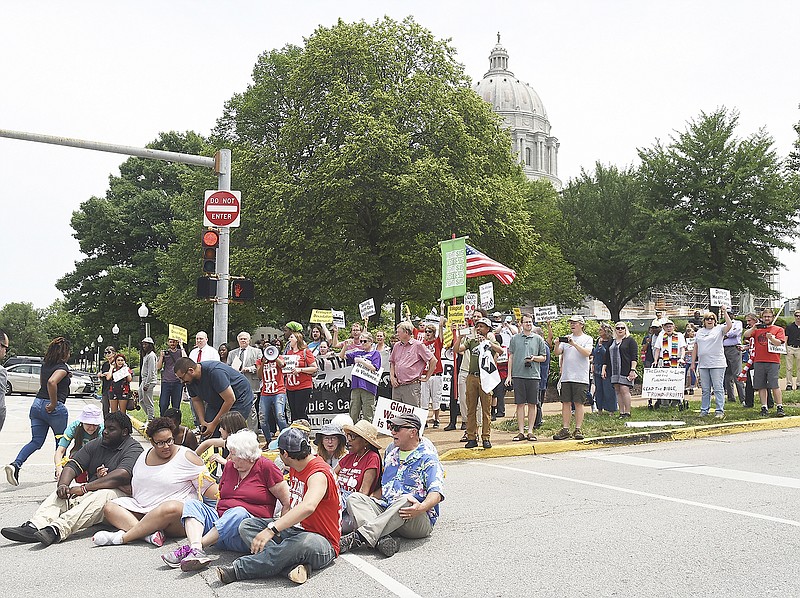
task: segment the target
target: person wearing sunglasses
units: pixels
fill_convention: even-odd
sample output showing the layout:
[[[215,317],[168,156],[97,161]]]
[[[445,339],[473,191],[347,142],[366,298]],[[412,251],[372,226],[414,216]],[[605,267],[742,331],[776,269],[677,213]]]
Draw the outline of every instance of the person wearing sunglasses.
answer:
[[[444,499],[442,467],[433,444],[419,435],[423,424],[418,417],[411,412],[388,419],[387,425],[392,434],[393,441],[386,449],[379,499],[356,492],[352,493],[347,500],[347,510],[358,526],[355,531],[342,536],[339,544],[340,554],[368,545],[386,557],[392,557],[400,547],[394,535],[415,539],[424,538],[431,534],[439,516],[439,503]]]
[[[2,430],[6,416],[7,409],[6,411],[5,397],[7,385],[7,373],[4,367],[0,366],[0,432]],[[6,333],[3,329],[0,329],[0,360],[3,360],[6,356],[9,346],[9,339]]]
[[[717,325],[717,315],[708,311],[703,317],[703,325],[696,334],[692,358],[692,369],[698,371],[702,391],[701,400],[701,417],[709,414],[712,387],[716,404],[715,417],[719,419],[724,418],[724,378],[727,365],[724,352],[723,339],[732,327],[732,321],[725,307],[721,306],[719,310],[725,321],[725,325]]]
[[[351,389],[349,415],[355,423],[361,419],[372,422],[374,415],[378,383],[380,379],[382,359],[380,353],[373,349],[373,336],[368,331],[362,331],[358,338],[358,347],[350,350],[343,345],[340,352],[340,357],[349,365],[353,365],[351,380]]]
[[[627,323],[620,321],[615,324],[613,340],[604,358],[604,362],[601,372],[602,379],[610,379],[616,394],[621,419],[631,418],[631,389],[637,377],[637,366],[638,348],[636,342],[630,334]]]
[[[98,373],[98,377],[101,383],[101,403],[104,419],[110,411],[109,404],[111,389],[111,379],[107,376],[113,368],[115,357],[117,353],[115,347],[108,345],[103,352],[105,360],[102,364]]]

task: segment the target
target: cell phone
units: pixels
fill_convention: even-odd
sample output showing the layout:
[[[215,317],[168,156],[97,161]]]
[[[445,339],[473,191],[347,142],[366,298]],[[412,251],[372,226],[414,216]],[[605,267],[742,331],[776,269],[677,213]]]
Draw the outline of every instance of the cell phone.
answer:
[[[166,350],[164,350],[163,353],[164,356],[168,356],[169,352]]]
[[[767,324],[761,323],[757,323],[755,327],[758,329],[764,329],[768,327]]]
[[[561,336],[557,339],[562,343],[568,343],[569,341],[569,337],[565,336]]]

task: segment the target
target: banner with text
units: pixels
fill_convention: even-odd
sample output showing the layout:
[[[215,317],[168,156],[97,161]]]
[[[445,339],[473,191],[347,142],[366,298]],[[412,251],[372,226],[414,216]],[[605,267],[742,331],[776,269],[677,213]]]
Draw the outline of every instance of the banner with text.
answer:
[[[188,343],[188,332],[186,328],[172,324],[168,324],[168,338],[178,340],[183,343]]]
[[[373,298],[371,298],[359,304],[359,308],[360,314],[362,319],[365,319],[376,314],[376,311]]]
[[[464,306],[462,303],[457,305],[452,305],[448,306],[448,318],[452,325],[465,325]]]
[[[333,322],[333,317],[332,313],[330,309],[313,309],[310,318],[310,323],[329,324]]]

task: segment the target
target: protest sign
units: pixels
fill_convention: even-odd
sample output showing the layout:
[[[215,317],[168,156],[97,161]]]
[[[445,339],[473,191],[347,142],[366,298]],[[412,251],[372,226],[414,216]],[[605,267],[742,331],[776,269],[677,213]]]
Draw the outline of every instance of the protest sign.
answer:
[[[439,242],[442,259],[442,287],[440,299],[444,300],[463,296],[466,291],[466,237],[458,238]]]
[[[514,308],[513,309],[514,317],[517,323],[521,323],[522,314],[520,308],[516,307]]]
[[[118,382],[132,373],[127,366],[125,366],[117,370],[112,373],[112,377],[113,381]]]
[[[375,385],[379,385],[383,374],[383,369],[381,368],[375,371],[371,371],[365,366],[357,362],[352,368],[351,376],[355,376]]]
[[[493,309],[495,305],[494,298],[493,282],[487,282],[479,286],[480,299],[480,303],[482,308],[488,310]]]
[[[168,324],[168,338],[178,340],[183,343],[187,343],[188,337],[187,329],[183,327],[172,324]]]
[[[686,371],[682,368],[646,368],[644,371],[644,380],[642,388],[642,398],[668,400],[675,400],[682,401],[684,397],[684,388]]]
[[[464,304],[459,304],[457,305],[452,305],[448,306],[448,317],[450,321],[453,325],[465,325]]]
[[[285,374],[289,374],[294,372],[299,362],[299,355],[291,355],[287,354],[281,356],[284,361],[285,365],[282,371]]]
[[[359,308],[360,314],[362,319],[365,319],[376,314],[376,312],[373,298],[371,298],[365,301],[364,301],[359,304]]]
[[[550,305],[548,306],[538,307],[534,307],[534,319],[536,323],[559,320],[559,317],[557,307],[556,305]]]
[[[310,323],[329,324],[333,322],[333,318],[332,313],[330,309],[313,309],[310,318]]]
[[[785,342],[779,345],[775,345],[767,340],[767,349],[769,353],[781,354],[786,355],[787,353],[787,346]]]
[[[372,422],[381,434],[392,435],[388,429],[387,422],[391,418],[408,413],[411,413],[417,416],[422,424],[422,428],[419,435],[422,436],[424,431],[425,425],[428,415],[428,410],[383,397],[379,397],[376,404],[374,418]]]
[[[466,293],[464,296],[464,312],[466,317],[471,317],[477,307],[478,303],[478,294],[474,293]]]
[[[732,307],[731,294],[729,290],[716,288],[710,288],[710,305],[718,307],[723,306],[729,309]]]
[[[344,311],[335,310],[331,310],[332,318],[332,323],[340,329],[344,329],[346,326],[345,320]]]

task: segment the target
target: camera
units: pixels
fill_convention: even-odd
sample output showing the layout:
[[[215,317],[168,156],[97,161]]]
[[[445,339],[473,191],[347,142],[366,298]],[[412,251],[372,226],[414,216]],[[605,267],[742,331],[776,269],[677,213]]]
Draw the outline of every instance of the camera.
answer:
[[[557,339],[562,343],[569,343],[569,337],[565,336],[561,336]]]
[[[768,327],[767,324],[761,323],[757,323],[755,327],[758,329],[765,329]]]
[[[528,368],[532,367],[532,363],[529,359],[531,358],[526,359],[526,360],[524,364],[524,367]]]

